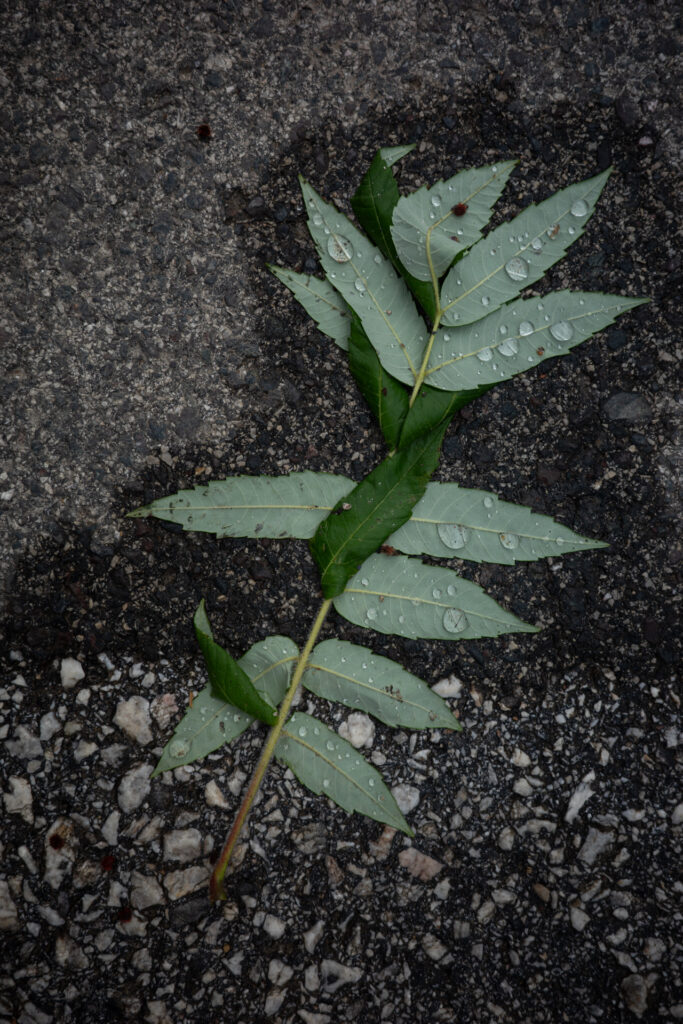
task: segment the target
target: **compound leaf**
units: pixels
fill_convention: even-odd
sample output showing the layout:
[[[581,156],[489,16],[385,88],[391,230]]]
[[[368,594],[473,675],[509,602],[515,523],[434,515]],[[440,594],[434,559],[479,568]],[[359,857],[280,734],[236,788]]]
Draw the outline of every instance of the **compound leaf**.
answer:
[[[302,180],[301,184],[311,235],[318,249],[320,261],[330,282],[359,317],[366,334],[375,348],[383,366],[399,380],[412,385],[417,375],[427,338],[426,327],[415,306],[407,288],[390,263],[347,218],[332,206],[324,202],[311,186]]]
[[[205,603],[202,598],[194,617],[195,633],[207,667],[207,672],[215,694],[219,697],[269,725],[273,725],[277,718],[276,710],[267,699],[260,695],[244,670],[228,651],[215,642],[205,608]]]
[[[339,294],[326,279],[320,279],[314,276],[302,274],[272,265],[268,265],[272,273],[289,288],[295,297],[317,324],[320,330],[335,341],[341,349],[347,350],[350,325],[350,309]]]
[[[387,443],[392,449],[397,447],[402,425],[408,411],[409,397],[405,387],[383,368],[358,319],[354,315],[349,338],[349,365],[361,391],[377,420]]]
[[[303,686],[318,696],[331,701],[337,701],[354,710],[371,714],[388,725],[414,729],[441,728],[459,730],[461,726],[442,699],[429,688],[423,681],[389,659],[375,655],[369,649],[348,642],[331,639],[318,644],[313,650],[302,680]]]
[[[411,836],[412,832],[378,771],[366,762],[353,746],[315,718],[302,712],[296,712],[285,725],[275,750],[276,756],[290,768],[304,786],[316,794],[324,794],[349,813],[354,811],[386,824]]]
[[[449,272],[443,283],[441,299],[443,325],[465,325],[478,320],[518,295],[520,291],[541,278],[546,270],[564,255],[569,246],[581,236],[609,174],[608,170],[588,180],[568,187],[538,205],[532,204],[513,220],[498,227],[477,243]]]
[[[438,280],[448,269],[457,255],[477,241],[490,218],[492,207],[499,197],[517,161],[507,161],[498,165],[463,171],[445,181],[440,181],[431,187],[424,186],[411,194],[400,198],[393,213],[391,235],[401,263],[411,275],[422,281]]]
[[[336,610],[351,622],[384,633],[396,634],[413,639],[426,638],[457,640],[515,632],[537,632],[536,628],[524,622],[502,608],[477,585],[462,578],[450,569],[428,566],[413,558],[373,554],[363,565],[359,571],[348,583],[344,592],[333,600]]]
[[[541,298],[518,299],[479,322],[459,329],[438,329],[425,378],[431,386],[448,391],[465,389],[498,382],[528,369],[547,359],[564,354],[610,324],[621,314],[647,300],[611,295],[563,291],[551,293]]]
[[[429,479],[437,465],[441,442],[445,429],[443,425],[385,459],[338,504],[327,519],[321,523],[310,543],[310,550],[320,570],[323,593],[326,598],[334,597],[342,592],[347,581],[370,553],[378,548],[389,535],[409,518],[413,507],[423,494]]]
[[[166,745],[152,777],[164,772],[201,759],[241,735],[255,718],[214,694],[212,686],[208,684],[193,700],[191,705],[176,728],[171,739]],[[240,668],[246,672],[255,688],[275,707],[280,703],[288,687],[291,671],[299,652],[293,641],[283,636],[273,636],[252,646],[238,662]]]
[[[536,514],[526,507],[499,500],[496,496],[483,491],[463,488],[454,483],[429,483],[424,496],[413,509],[411,519],[388,539],[387,543],[408,555],[425,555],[444,558],[462,558],[477,562],[512,564],[518,561],[532,561],[549,556],[555,556],[574,551],[606,547],[605,543],[586,538],[555,522],[548,516]]]
[[[340,499],[354,487],[353,482],[342,476],[304,471],[278,477],[259,477],[239,476],[211,482],[204,486],[179,492],[128,513],[129,517],[144,517],[151,516],[182,525],[184,530],[214,533],[218,537],[311,538],[319,524]]]

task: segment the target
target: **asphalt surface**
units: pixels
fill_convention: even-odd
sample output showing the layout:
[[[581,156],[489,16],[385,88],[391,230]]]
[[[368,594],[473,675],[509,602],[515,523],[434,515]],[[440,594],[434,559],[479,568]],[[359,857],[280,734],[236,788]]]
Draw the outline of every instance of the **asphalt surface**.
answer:
[[[0,133],[3,250],[0,325],[0,751],[4,813],[0,872],[1,1018],[21,1022],[257,1022],[620,1021],[682,1019],[680,885],[681,808],[678,596],[681,449],[678,334],[680,125],[676,118],[676,32],[671,5],[388,3],[30,3],[2,4]],[[615,168],[588,231],[542,284],[652,298],[575,353],[498,387],[462,414],[446,438],[439,478],[491,490],[610,543],[609,549],[510,568],[465,566],[463,571],[542,633],[459,645],[410,643],[370,634],[333,615],[324,634],[370,644],[431,683],[443,680],[465,728],[460,736],[409,734],[377,726],[371,754],[391,784],[409,787],[413,841],[332,808],[275,767],[269,773],[225,907],[209,908],[204,884],[263,738],[254,730],[227,753],[149,783],[148,775],[189,696],[205,683],[190,625],[199,598],[206,597],[217,636],[237,654],[273,632],[303,642],[318,603],[317,578],[304,542],[218,541],[124,518],[126,510],[184,486],[232,474],[324,470],[360,478],[384,455],[383,443],[335,345],[322,337],[264,268],[267,261],[316,272],[298,190],[298,172],[344,209],[376,147],[416,141],[398,174],[403,190],[499,158],[520,159],[493,223],[610,164]],[[347,716],[318,701],[315,710],[337,728]]]

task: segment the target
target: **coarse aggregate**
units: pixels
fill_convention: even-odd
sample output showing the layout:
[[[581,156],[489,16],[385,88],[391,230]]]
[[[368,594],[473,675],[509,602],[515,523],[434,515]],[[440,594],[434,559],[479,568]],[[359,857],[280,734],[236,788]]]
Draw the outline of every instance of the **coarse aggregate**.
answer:
[[[680,867],[683,800],[680,772],[680,396],[679,124],[676,119],[677,12],[665,2],[613,5],[515,0],[506,4],[301,2],[2,2],[0,134],[3,254],[0,323],[0,963],[0,1019],[25,1024],[195,1024],[378,1024],[682,1021]],[[213,540],[124,514],[153,498],[230,474],[325,470],[360,478],[384,455],[383,443],[335,345],[320,335],[266,268],[267,261],[316,272],[297,186],[298,172],[344,209],[376,147],[411,141],[418,147],[396,170],[403,190],[497,158],[520,158],[493,222],[611,164],[614,171],[586,234],[547,276],[542,288],[578,287],[652,299],[568,356],[501,385],[461,412],[446,437],[439,478],[494,491],[610,543],[610,548],[515,567],[461,566],[508,608],[544,628],[539,634],[451,644],[410,642],[369,633],[332,614],[323,634],[368,644],[439,688],[464,725],[463,733],[411,733],[352,721],[342,708],[306,697],[302,705],[351,736],[363,726],[364,753],[380,768],[416,831],[413,839],[336,809],[275,764],[266,779],[223,905],[208,904],[206,882],[264,738],[257,729],[205,761],[150,780],[152,768],[190,696],[206,683],[190,623],[199,599],[205,597],[217,638],[237,654],[274,632],[303,643],[319,602],[319,582],[304,542]]]

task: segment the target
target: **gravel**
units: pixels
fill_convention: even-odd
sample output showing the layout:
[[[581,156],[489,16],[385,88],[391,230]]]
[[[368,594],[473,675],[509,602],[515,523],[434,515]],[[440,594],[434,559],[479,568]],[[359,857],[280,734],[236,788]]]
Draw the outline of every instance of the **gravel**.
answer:
[[[0,129],[4,306],[0,320],[0,748],[3,763],[0,916],[8,966],[0,991],[0,1018],[27,1024],[268,1020],[279,1024],[597,1021],[681,1020],[681,839],[679,631],[676,600],[681,470],[677,224],[676,14],[663,0],[600,11],[589,4],[388,4],[167,3],[153,16],[140,0],[52,5],[19,1],[3,13]],[[547,285],[648,296],[653,300],[568,356],[502,385],[462,412],[446,437],[440,478],[492,490],[610,543],[609,549],[510,568],[468,565],[464,570],[507,607],[544,628],[537,636],[446,645],[404,642],[366,633],[331,615],[324,634],[368,644],[436,686],[464,725],[463,733],[411,734],[375,723],[370,758],[407,801],[414,839],[343,812],[305,790],[280,766],[269,771],[220,906],[207,903],[207,878],[262,745],[256,728],[227,751],[152,780],[152,768],[188,702],[206,683],[191,626],[192,612],[205,596],[217,637],[238,654],[272,632],[303,642],[318,603],[318,582],[304,543],[216,540],[124,516],[134,506],[187,486],[232,474],[324,470],[362,477],[385,451],[338,349],[322,338],[265,269],[267,261],[316,272],[296,190],[299,171],[343,209],[378,144],[418,143],[397,173],[405,190],[468,166],[518,156],[521,163],[499,205],[501,218],[611,164],[615,169],[586,235],[547,276]],[[311,709],[338,731],[347,715],[315,700]]]

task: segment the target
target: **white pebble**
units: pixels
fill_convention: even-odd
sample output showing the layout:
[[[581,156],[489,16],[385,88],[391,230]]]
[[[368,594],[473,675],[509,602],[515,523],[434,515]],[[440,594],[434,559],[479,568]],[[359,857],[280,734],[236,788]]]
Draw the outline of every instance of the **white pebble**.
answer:
[[[677,826],[683,823],[683,802],[680,802],[674,809],[672,813],[671,820],[673,826]]]
[[[280,919],[273,915],[267,914],[263,922],[263,930],[274,939],[280,939],[286,930],[286,924]]]
[[[143,803],[149,794],[151,786],[150,779],[152,772],[152,766],[145,764],[140,764],[129,770],[123,777],[119,785],[117,794],[119,807],[125,814],[137,808]]]
[[[572,795],[569,801],[568,808],[565,814],[565,821],[569,823],[573,822],[582,807],[595,793],[586,782],[581,782]]]
[[[450,676],[439,681],[432,688],[433,692],[443,698],[458,698],[461,696],[463,685],[462,681],[454,675]]]
[[[501,850],[508,851],[512,849],[515,841],[515,832],[511,827],[507,826],[498,834],[498,844]]]
[[[374,740],[375,732],[375,727],[373,722],[367,715],[360,713],[353,713],[348,718],[339,728],[339,735],[343,738],[347,740],[357,749],[371,746]]]
[[[307,931],[303,935],[305,948],[309,955],[313,953],[322,935],[324,929],[325,921],[322,919],[319,920]]]
[[[51,711],[41,717],[40,722],[40,739],[44,742],[48,741],[62,728],[61,723],[53,711]]]
[[[403,814],[407,814],[413,810],[418,806],[420,798],[419,790],[415,787],[404,784],[400,784],[392,788],[391,792],[400,810]]]
[[[229,805],[217,784],[214,780],[210,780],[205,787],[205,799],[208,806],[224,808],[224,809],[229,807]]]
[[[531,764],[531,759],[524,751],[519,748],[515,748],[512,755],[511,760],[516,767],[525,768]]]
[[[200,832],[195,827],[183,830],[173,830],[163,835],[164,858],[184,862],[194,860],[202,854],[202,841]]]
[[[30,783],[26,780],[16,776],[10,776],[9,781],[10,790],[3,794],[3,798],[6,810],[8,814],[20,814],[23,820],[28,824],[32,824],[34,820],[34,816],[32,807],[33,797]]]
[[[117,842],[120,817],[120,812],[115,810],[110,813],[102,826],[101,832],[106,842],[111,846],[115,846]]]
[[[118,704],[113,721],[120,728],[133,740],[143,746],[151,742],[153,738],[151,731],[151,721],[149,711],[149,701],[139,695],[135,695],[128,699]]]
[[[570,907],[570,920],[574,929],[579,932],[583,931],[587,924],[589,923],[590,919],[589,915],[579,907]]]
[[[85,673],[80,662],[73,658],[66,658],[61,660],[61,682],[64,689],[71,689],[75,687],[78,682],[85,678]]]

